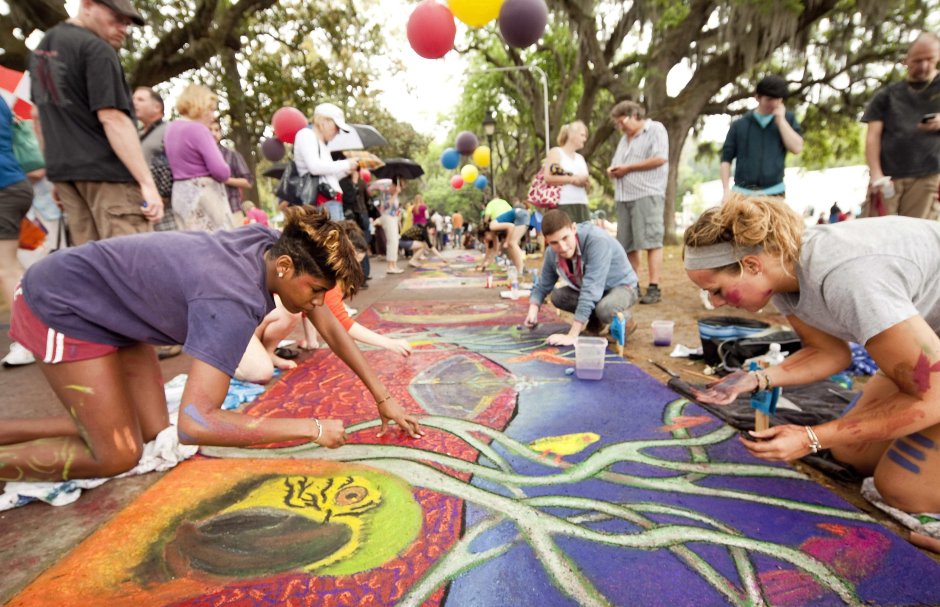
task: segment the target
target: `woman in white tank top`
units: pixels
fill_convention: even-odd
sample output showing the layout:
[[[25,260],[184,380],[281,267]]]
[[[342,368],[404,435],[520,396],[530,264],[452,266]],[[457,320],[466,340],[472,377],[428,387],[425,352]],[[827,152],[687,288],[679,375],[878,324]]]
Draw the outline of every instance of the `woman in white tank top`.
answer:
[[[588,133],[586,125],[580,120],[561,126],[557,140],[559,146],[551,149],[543,168],[545,181],[550,185],[561,186],[559,205],[576,223],[591,220],[588,205],[589,174],[585,159],[577,152],[586,144]]]

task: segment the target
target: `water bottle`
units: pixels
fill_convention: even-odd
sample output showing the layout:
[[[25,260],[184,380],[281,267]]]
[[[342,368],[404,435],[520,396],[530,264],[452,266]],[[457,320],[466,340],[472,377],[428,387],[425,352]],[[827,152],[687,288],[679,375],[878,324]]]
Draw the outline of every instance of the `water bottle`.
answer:
[[[510,285],[510,294],[513,299],[518,298],[519,283],[519,279],[518,272],[517,268],[512,264],[508,269],[508,277]]]

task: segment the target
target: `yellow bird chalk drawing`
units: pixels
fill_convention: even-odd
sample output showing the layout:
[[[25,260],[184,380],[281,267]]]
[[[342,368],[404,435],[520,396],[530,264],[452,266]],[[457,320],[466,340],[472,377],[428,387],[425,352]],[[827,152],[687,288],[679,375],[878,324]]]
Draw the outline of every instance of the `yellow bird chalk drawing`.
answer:
[[[560,463],[562,456],[570,455],[578,453],[586,448],[590,445],[600,440],[600,435],[590,432],[575,433],[557,436],[552,436],[540,438],[533,441],[528,445],[532,450],[540,453],[540,457],[544,457],[550,454],[554,454],[556,464]]]

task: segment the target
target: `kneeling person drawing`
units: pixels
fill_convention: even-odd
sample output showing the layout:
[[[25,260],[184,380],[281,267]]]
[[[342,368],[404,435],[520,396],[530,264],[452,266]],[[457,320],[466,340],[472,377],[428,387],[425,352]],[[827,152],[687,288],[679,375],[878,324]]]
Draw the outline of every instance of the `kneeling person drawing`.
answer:
[[[731,198],[721,207],[707,210],[685,233],[684,263],[690,280],[709,293],[715,306],[729,304],[755,313],[772,301],[802,339],[803,347],[780,364],[755,373],[735,372],[696,396],[705,403],[728,404],[739,394],[775,386],[798,385],[824,379],[849,367],[852,358],[847,341],[862,343],[882,370],[864,385],[859,402],[839,419],[811,427],[781,425],[753,434],[765,442],[743,441],[751,454],[766,460],[793,460],[823,448],[831,449],[834,456],[864,474],[873,475],[876,487],[889,505],[908,512],[940,512],[940,280],[940,223],[901,217],[874,218],[804,228],[802,219],[777,198]]]
[[[619,312],[625,316],[628,332],[636,327],[629,310],[637,301],[636,287],[638,280],[622,246],[605,231],[589,222],[575,224],[563,210],[554,209],[544,214],[542,225],[545,242],[547,246],[540,277],[530,296],[530,304],[525,324],[531,326],[537,325],[539,308],[549,293],[554,307],[574,313],[574,319],[568,333],[550,335],[547,342],[552,345],[573,345],[582,331],[600,332]],[[566,284],[554,288],[559,279]]]
[[[194,360],[182,398],[178,428],[180,442],[199,445],[244,446],[302,439],[335,448],[345,443],[344,423],[336,420],[254,418],[221,408],[233,374],[256,328],[273,308],[276,294],[290,312],[304,312],[337,355],[357,374],[375,398],[384,431],[390,419],[415,438],[420,435],[419,425],[390,395],[333,314],[322,305],[325,292],[337,284],[349,295],[363,282],[361,268],[341,227],[312,207],[291,207],[285,211],[286,223],[282,233],[257,224],[212,234],[194,231],[162,232],[92,242],[48,257],[27,270],[13,305],[10,335],[34,353],[46,377],[70,416],[29,420],[3,420],[0,425],[0,475],[3,480],[50,480],[112,476],[136,466],[144,445],[169,425],[162,378],[153,344],[181,344]]]

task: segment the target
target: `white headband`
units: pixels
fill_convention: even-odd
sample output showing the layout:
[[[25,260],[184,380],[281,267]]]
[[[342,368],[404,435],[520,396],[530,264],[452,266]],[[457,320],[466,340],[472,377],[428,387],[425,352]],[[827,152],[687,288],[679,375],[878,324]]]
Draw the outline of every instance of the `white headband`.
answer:
[[[759,253],[764,249],[760,246],[740,247],[731,242],[722,242],[716,244],[698,247],[686,246],[684,253],[684,266],[686,270],[698,270],[719,268],[739,262],[745,256]]]

